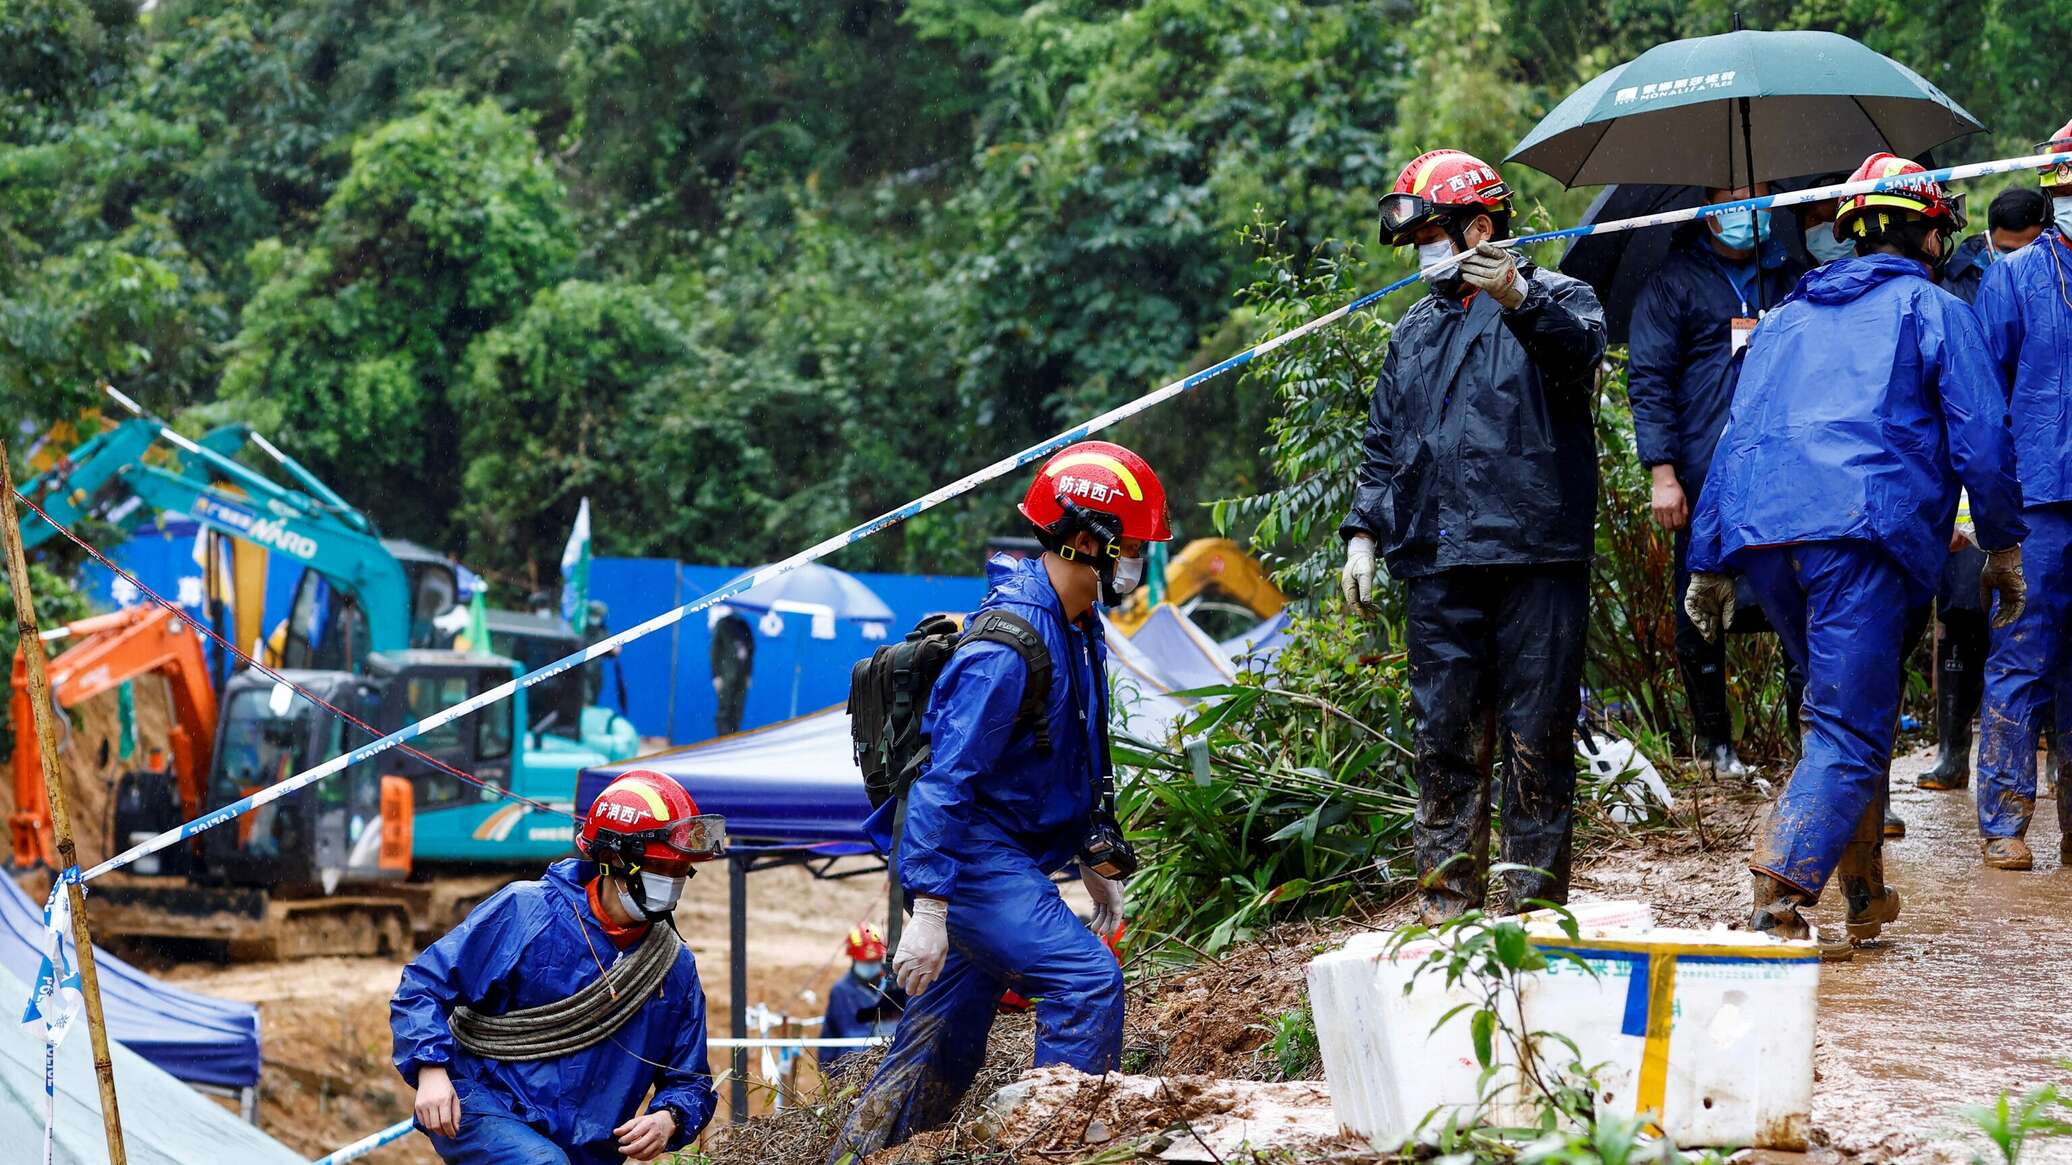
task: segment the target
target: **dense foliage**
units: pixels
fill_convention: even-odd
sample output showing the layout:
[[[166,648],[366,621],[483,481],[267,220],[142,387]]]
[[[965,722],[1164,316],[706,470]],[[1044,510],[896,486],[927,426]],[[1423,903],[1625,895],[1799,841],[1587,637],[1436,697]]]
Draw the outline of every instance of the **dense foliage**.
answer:
[[[1885,0],[1599,0],[1585,5],[1534,0],[1059,0],[1030,6],[1005,0],[563,0],[425,5],[369,0],[3,0],[0,25],[0,412],[37,431],[93,405],[104,378],[191,427],[232,416],[253,421],[382,522],[523,587],[546,573],[580,496],[596,500],[598,550],[729,562],[768,558],[1256,338],[1270,321],[1234,295],[1249,282],[1243,232],[1261,207],[1293,249],[1366,234],[1373,199],[1405,156],[1443,142],[1499,157],[1538,114],[1596,71],[1667,37],[1725,31],[1737,9],[1753,27],[1836,27],[1908,61],[2002,131],[1958,148],[1966,157],[2032,141],[2062,121],[2048,54],[2021,51],[2029,30],[2063,23],[2063,0],[2002,0],[1951,12]],[[1183,500],[1258,493],[1290,470],[1259,450],[1275,401],[1260,382],[1219,385],[1119,434],[1153,453]],[[874,541],[850,564],[967,570],[984,536],[1014,532],[990,494]],[[1555,219],[1579,211],[1582,197],[1521,171],[1510,178]],[[1397,266],[1352,264],[1330,294],[1370,285]]]

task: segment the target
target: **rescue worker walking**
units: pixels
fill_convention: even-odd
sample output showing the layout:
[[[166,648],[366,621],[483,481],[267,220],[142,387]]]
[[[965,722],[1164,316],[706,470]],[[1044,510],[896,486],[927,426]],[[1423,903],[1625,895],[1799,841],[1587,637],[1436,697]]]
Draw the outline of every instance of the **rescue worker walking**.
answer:
[[[1651,276],[1636,303],[1629,332],[1629,394],[1638,454],[1652,476],[1651,506],[1656,522],[1674,534],[1673,606],[1676,612],[1675,644],[1679,667],[1694,723],[1698,762],[1722,775],[1745,776],[1746,770],[1734,747],[1728,698],[1725,643],[1700,636],[1681,607],[1688,580],[1689,517],[1699,498],[1741,372],[1738,356],[1756,325],[1758,305],[1783,301],[1802,271],[1769,241],[1770,214],[1763,211],[1710,217],[1683,233],[1674,252]],[[1707,202],[1714,205],[1769,193],[1767,183],[1750,188],[1708,190]],[[1799,677],[1790,676],[1788,710],[1795,722]]]
[[[614,1165],[623,1158],[645,1161],[685,1145],[709,1122],[717,1103],[709,1072],[703,995],[693,955],[674,930],[671,916],[694,864],[722,853],[724,821],[701,813],[683,788],[660,774],[637,769],[616,779],[597,797],[577,836],[580,858],[555,862],[541,880],[507,885],[405,967],[391,1006],[395,1066],[416,1092],[414,1119],[443,1161],[456,1165]]]
[[[1382,242],[1415,248],[1424,268],[1466,254],[1397,323],[1373,391],[1354,503],[1339,532],[1346,543],[1343,594],[1357,608],[1373,606],[1377,549],[1406,588],[1408,645],[1419,802],[1414,835],[1425,919],[1436,922],[1482,905],[1485,892],[1490,796],[1487,760],[1502,744],[1501,857],[1519,867],[1506,878],[1504,905],[1567,897],[1577,768],[1573,734],[1579,716],[1598,464],[1591,409],[1606,338],[1601,307],[1590,287],[1495,245],[1509,236],[1510,193],[1493,167],[1458,150],[1437,150],[1411,161],[1381,204]]]
[[[2072,414],[2072,305],[2066,298],[2072,266],[2072,166],[2046,169],[2040,185],[2052,202],[2053,221],[2038,240],[1991,267],[1982,281],[1976,304],[1990,357],[2011,387],[2013,442],[2030,539],[2026,556],[2037,576],[2036,598],[2019,620],[1994,634],[1987,662],[1979,749],[1977,802],[1983,859],[1989,867],[2030,870],[2034,859],[2024,838],[2034,806],[2037,721],[2045,709],[2057,709],[2056,733],[2062,740],[2072,706],[2062,695],[2072,657]],[[2059,152],[2072,147],[2072,122],[2038,149]],[[2056,772],[2060,825],[2072,825],[2063,774]],[[2072,851],[2061,839],[2061,855]]]
[[[1028,626],[1050,661],[1042,744],[1019,710],[1031,669],[1019,651],[998,641],[966,639],[942,668],[921,721],[929,752],[905,799],[887,800],[865,825],[883,851],[892,852],[895,827],[905,813],[895,861],[913,910],[893,960],[895,978],[910,998],[889,1051],[836,1140],[829,1161],[858,1160],[947,1119],[983,1064],[988,1036],[1003,991],[1036,1001],[1035,1066],[1063,1064],[1094,1075],[1117,1068],[1122,1043],[1123,981],[1118,962],[1097,936],[1113,932],[1123,911],[1123,885],[1094,871],[1090,858],[1121,838],[1096,796],[1108,780],[1106,651],[1095,603],[1114,604],[1142,580],[1146,544],[1171,538],[1162,484],[1141,457],[1118,445],[1090,440],[1068,447],[1044,464],[1019,507],[1044,550],[1038,559],[993,558],[981,613],[1005,612]],[[1096,911],[1091,930],[1066,906],[1050,876],[1076,858]]]
[[[1987,613],[1981,609],[1978,582],[1986,558],[1972,540],[1968,508],[1961,511],[1937,594],[1937,612],[1942,630],[1937,646],[1937,735],[1939,750],[1937,765],[1916,779],[1918,787],[1934,790],[1963,789],[1970,784],[1973,721],[1980,710],[1989,642]],[[1969,237],[1957,248],[1942,285],[1967,303],[1974,303],[1986,272],[2039,236],[2050,217],[2050,202],[2036,189],[2020,187],[2001,192],[1989,206],[1988,231]]]
[[[906,998],[885,977],[886,945],[877,925],[862,921],[850,930],[843,948],[852,965],[830,989],[821,1035],[831,1039],[856,1038],[891,1034]],[[844,1059],[864,1050],[860,1047],[824,1047],[818,1050],[818,1065],[824,1073]]]
[[[1807,674],[1802,757],[1763,827],[1752,860],[1753,928],[1794,939],[1811,933],[1802,911],[1816,900],[1840,865],[1851,938],[1869,938],[1898,915],[1899,897],[1882,880],[1881,808],[1896,726],[1910,611],[1925,611],[1941,568],[1961,484],[1969,489],[1981,543],[1991,550],[1983,584],[2001,598],[2000,620],[2012,619],[2022,609],[2022,521],[2001,381],[1984,353],[1984,337],[1970,308],[1929,281],[1963,222],[1958,202],[1924,181],[1845,199],[1835,226],[1858,253],[1815,270],[1754,331],[1727,426],[1693,530],[1687,612],[1702,633],[1716,638],[1733,619],[1735,570],[1747,576],[1786,650]],[[1902,178],[1923,168],[1883,152],[1868,159],[1851,181]],[[1823,943],[1828,954],[1844,958],[1851,948],[1839,941]]]

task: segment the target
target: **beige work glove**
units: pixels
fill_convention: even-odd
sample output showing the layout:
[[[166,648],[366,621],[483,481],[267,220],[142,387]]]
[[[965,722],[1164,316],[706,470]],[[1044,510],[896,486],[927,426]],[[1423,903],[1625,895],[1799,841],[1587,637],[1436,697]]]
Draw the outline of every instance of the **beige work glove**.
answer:
[[[1737,607],[1734,581],[1729,575],[1716,572],[1697,572],[1691,576],[1683,602],[1686,613],[1703,638],[1709,643],[1716,643],[1732,621]]]
[[[1980,583],[1981,604],[1988,610],[1992,610],[1995,596],[2000,600],[1991,625],[1995,629],[2008,627],[2022,615],[2026,601],[2026,582],[2023,568],[2021,549],[2018,544],[2001,550],[1988,552]]]
[[[1515,258],[1509,250],[1490,242],[1483,242],[1465,255],[1459,263],[1458,272],[1464,282],[1490,295],[1506,309],[1516,309],[1525,300],[1526,286],[1517,271]]]
[[[1347,603],[1362,613],[1370,615],[1375,612],[1374,599],[1376,568],[1376,547],[1372,536],[1358,533],[1346,541],[1346,559],[1341,574],[1341,591]]]

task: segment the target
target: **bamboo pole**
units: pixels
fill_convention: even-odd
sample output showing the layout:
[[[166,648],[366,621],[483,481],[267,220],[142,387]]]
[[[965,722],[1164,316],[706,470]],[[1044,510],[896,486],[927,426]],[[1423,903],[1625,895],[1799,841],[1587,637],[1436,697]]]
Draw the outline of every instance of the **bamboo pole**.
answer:
[[[64,791],[47,677],[45,653],[36,620],[14,499],[15,492],[5,439],[0,437],[0,542],[4,542],[6,565],[16,609],[21,651],[25,659],[34,731],[38,740],[45,789],[61,870],[77,869],[77,858]],[[127,1165],[113,1071],[82,884],[73,880],[68,887],[71,918],[103,1117],[110,1165]]]

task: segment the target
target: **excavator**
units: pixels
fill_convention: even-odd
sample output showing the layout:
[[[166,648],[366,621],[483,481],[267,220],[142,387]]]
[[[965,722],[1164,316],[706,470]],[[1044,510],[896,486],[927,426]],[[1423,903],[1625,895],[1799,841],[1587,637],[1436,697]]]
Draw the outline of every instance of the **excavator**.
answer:
[[[1208,538],[1190,541],[1165,567],[1163,601],[1180,607],[1215,637],[1225,639],[1281,612],[1287,601],[1268,576],[1261,564],[1230,539]],[[1147,588],[1139,588],[1108,618],[1126,634],[1134,634],[1150,616],[1152,608]],[[1210,615],[1225,616],[1236,623],[1226,628],[1213,626]]]
[[[172,719],[166,751],[149,750],[144,769],[123,773],[115,784],[111,844],[119,848],[146,822],[178,813],[188,818],[201,812],[203,779],[212,763],[218,705],[201,637],[187,619],[155,607],[139,607],[73,622],[42,634],[46,643],[69,641],[69,646],[49,664],[50,692],[59,709],[68,709],[140,677],[163,676],[170,692]],[[13,862],[20,868],[57,864],[38,751],[26,732],[17,731],[11,763],[16,808],[8,821]],[[20,727],[32,722],[23,650],[17,645],[12,664],[12,723]]]

